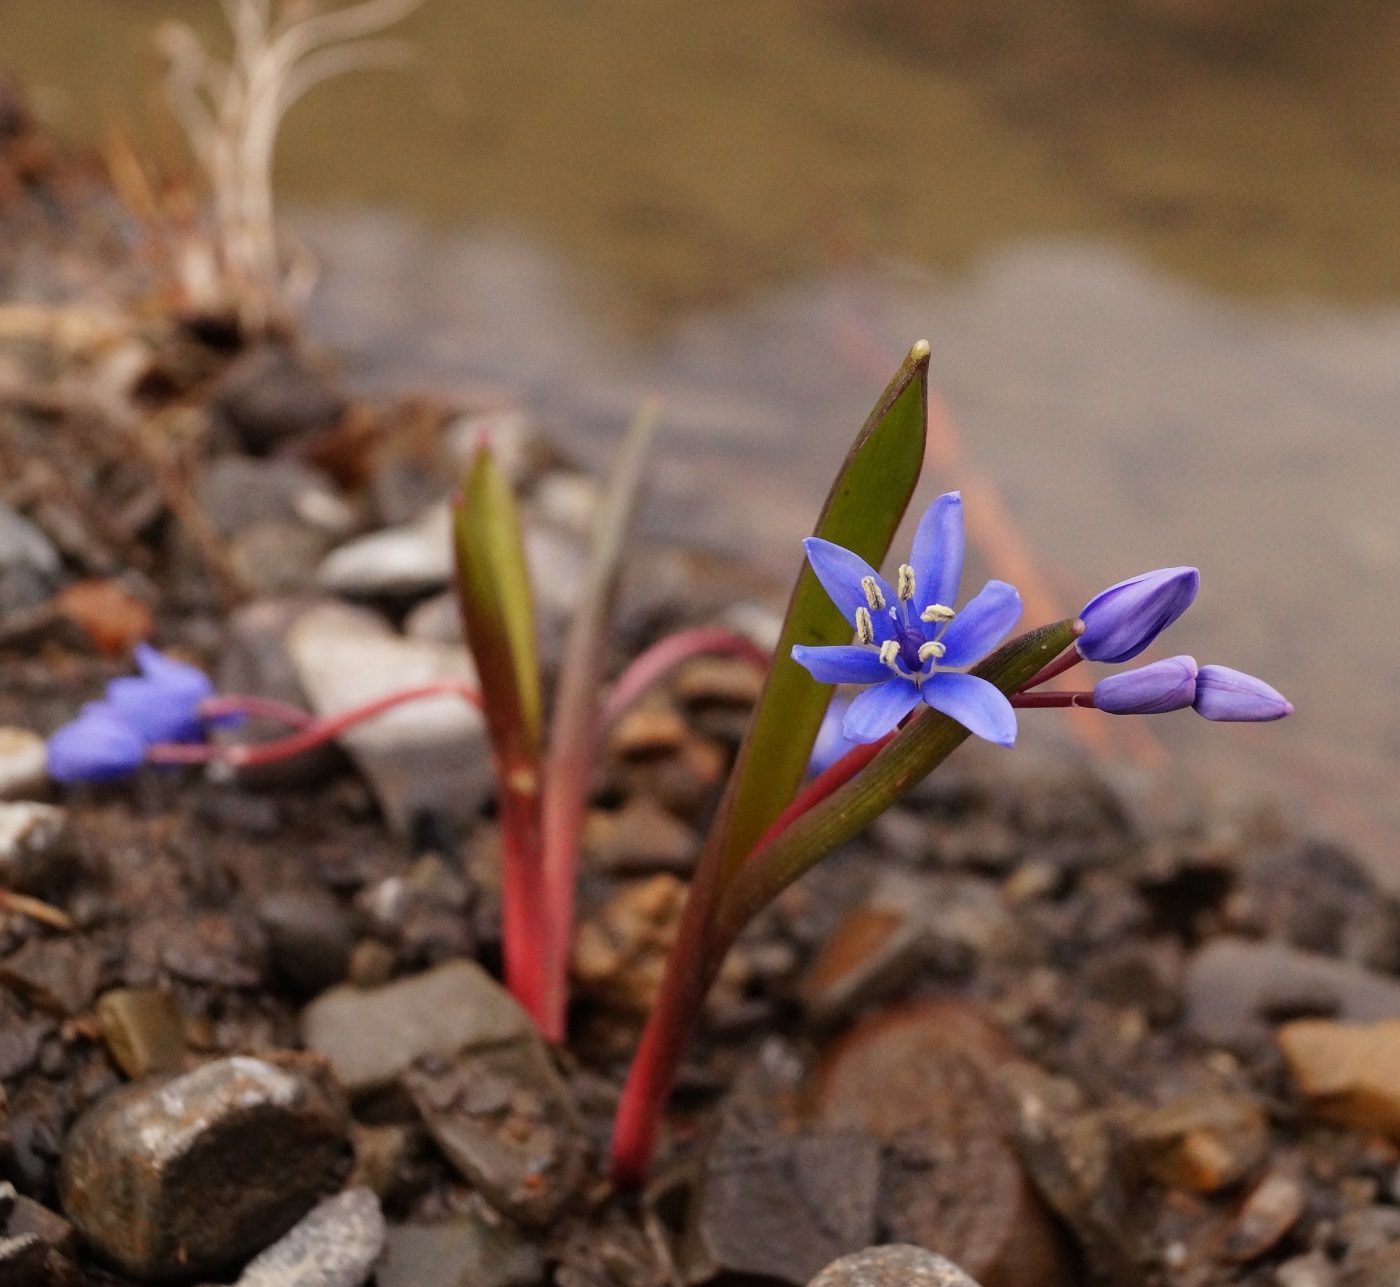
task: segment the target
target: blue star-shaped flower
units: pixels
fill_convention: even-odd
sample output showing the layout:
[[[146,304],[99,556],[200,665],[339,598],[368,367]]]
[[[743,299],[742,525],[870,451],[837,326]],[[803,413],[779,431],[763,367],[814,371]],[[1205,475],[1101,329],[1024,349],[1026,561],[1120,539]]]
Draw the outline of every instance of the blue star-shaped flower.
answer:
[[[952,492],[935,499],[918,524],[909,563],[901,565],[894,588],[855,553],[819,538],[804,541],[809,562],[824,589],[856,631],[857,643],[841,646],[794,646],[791,656],[820,682],[872,685],[854,698],[843,720],[843,735],[852,742],[873,742],[891,730],[922,701],[956,721],[976,735],[1006,747],[1014,743],[1017,726],[1011,703],[994,685],[965,671],[1000,643],[1021,616],[1021,597],[1012,585],[993,579],[958,613],[954,609],[963,563],[964,539],[960,492]]]

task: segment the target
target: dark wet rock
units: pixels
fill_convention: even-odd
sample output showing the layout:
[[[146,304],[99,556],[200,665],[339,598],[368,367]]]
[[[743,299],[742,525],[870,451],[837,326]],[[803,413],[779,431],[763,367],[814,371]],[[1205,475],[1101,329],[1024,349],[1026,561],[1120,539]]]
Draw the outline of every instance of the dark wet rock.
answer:
[[[427,1055],[401,1077],[430,1135],[449,1161],[496,1209],[527,1226],[545,1225],[575,1196],[584,1173],[588,1149],[574,1098],[536,1035],[501,1046],[458,1053],[453,1059]]]
[[[65,1141],[60,1190],[65,1211],[88,1242],[105,1258],[137,1277],[154,1278],[215,1273],[237,1263],[291,1227],[344,1170],[347,1115],[310,1060],[284,1068],[243,1056],[220,1060],[173,1079],[147,1079],[109,1094],[79,1119]]]
[[[470,822],[494,788],[481,713],[458,696],[445,695],[410,702],[346,731],[339,740],[369,781],[390,825],[401,834],[410,834],[419,815],[426,811],[464,825]],[[285,642],[299,682],[317,715],[329,716],[403,688],[439,680],[451,680],[475,687],[478,678],[466,649],[402,638],[377,616],[345,606],[325,605],[306,611],[288,631]]]
[[[475,1215],[435,1224],[416,1224],[393,1227],[388,1230],[386,1254],[375,1275],[379,1287],[537,1287],[545,1281],[546,1263],[540,1248],[523,1237],[512,1225],[500,1220],[491,1221]]]
[[[48,785],[46,743],[39,735],[28,729],[8,725],[0,727],[0,800],[24,800],[44,794]]]
[[[57,587],[61,571],[59,553],[40,529],[7,505],[0,504],[0,616],[44,603]]]
[[[871,1248],[843,1257],[829,1265],[810,1283],[808,1287],[980,1287],[977,1283],[953,1263],[944,1257],[919,1247],[905,1244],[894,1244]],[[1033,1287],[1029,1280],[1024,1287]]]
[[[1140,1282],[1135,1240],[1128,1217],[1132,1199],[1116,1161],[1116,1140],[1106,1114],[1086,1109],[1079,1089],[1067,1078],[1055,1077],[1029,1062],[1015,1062],[997,1070],[1017,1149],[1038,1192],[1074,1234],[1091,1269],[1110,1282]]]
[[[44,1039],[54,1030],[55,1024],[51,1020],[41,1017],[23,1020],[0,1011],[0,1080],[10,1079],[24,1072],[37,1061]]]
[[[262,984],[267,974],[266,943],[257,924],[245,918],[217,912],[208,912],[195,916],[153,916],[138,923],[129,934],[125,981],[134,986],[148,986],[167,976],[187,982],[247,990]]]
[[[90,1003],[96,993],[103,968],[101,954],[94,944],[83,938],[66,937],[51,939],[32,939],[0,964],[0,980],[38,1006],[57,1015],[68,1017],[81,1013]]]
[[[1010,1287],[1017,1282],[1067,1283],[1063,1248],[1047,1212],[1027,1180],[1014,1150],[1004,1138],[1005,1124],[988,1079],[1016,1053],[1005,1035],[976,1007],[952,1002],[914,1005],[880,1015],[854,1028],[826,1054],[817,1072],[816,1110],[824,1124],[865,1129],[887,1145],[883,1222],[893,1238],[942,1248],[990,1287]]]
[[[275,969],[303,995],[319,992],[344,978],[352,941],[352,927],[349,916],[333,896],[320,889],[308,888],[270,893],[260,900],[256,909],[257,918],[267,935],[269,948]]]
[[[0,1184],[0,1232],[9,1237],[35,1237],[47,1248],[64,1254],[74,1250],[75,1239],[73,1225],[62,1216],[29,1197],[16,1192],[11,1184]]]
[[[12,803],[0,803],[0,886],[22,891],[41,892],[72,866],[73,848],[66,809],[51,805],[24,801]]]
[[[424,1054],[452,1055],[460,1051],[497,1045],[536,1034],[532,1021],[510,994],[473,962],[459,959],[376,989],[364,990],[344,986],[329,990],[305,1009],[301,1023],[307,1047],[326,1056],[342,1085],[354,1096],[385,1087]]]
[[[451,581],[454,572],[451,512],[445,503],[434,506],[414,522],[365,535],[340,546],[325,558],[314,574],[319,590],[354,598],[412,599],[439,591]]]
[[[733,1112],[727,1114],[705,1159],[697,1191],[693,1195],[679,1259],[686,1281],[693,1284],[750,1281],[803,1284],[832,1259],[870,1243],[876,1227],[880,1174],[879,1144],[859,1130],[826,1130],[790,1135],[750,1122]]]
[[[1330,1122],[1400,1139],[1400,1019],[1367,1024],[1346,1024],[1323,1020],[1300,1020],[1283,1026],[1276,1036],[1291,1073],[1312,1114]]]
[[[1221,1259],[1231,1263],[1244,1264],[1257,1259],[1273,1249],[1301,1218],[1307,1206],[1307,1194],[1304,1185],[1296,1176],[1277,1169],[1265,1177],[1251,1192],[1221,1238],[1218,1254]]]
[[[245,351],[225,369],[211,404],[211,411],[233,430],[242,446],[255,455],[265,453],[291,436],[334,427],[346,410],[344,398],[326,378],[311,369],[302,357],[283,343],[265,342]]]
[[[321,1202],[281,1238],[250,1261],[237,1280],[236,1287],[359,1287],[369,1278],[384,1246],[386,1229],[378,1198],[368,1188],[351,1188]]]
[[[0,1287],[39,1287],[47,1281],[46,1264],[49,1249],[36,1234],[23,1234],[16,1236],[0,1236]]]
[[[1142,1169],[1168,1188],[1209,1194],[1235,1182],[1261,1162],[1269,1150],[1269,1124],[1259,1104],[1241,1095],[1212,1091],[1188,1095],[1135,1119],[1128,1130],[1128,1140]]]
[[[1400,1016],[1400,982],[1353,964],[1310,953],[1278,943],[1265,943],[1222,937],[1206,944],[1188,960],[1184,981],[1187,1026],[1203,1040],[1224,1045],[1256,1046],[1268,1041],[1272,1024],[1305,1016],[1327,1016],[1361,1023]]]
[[[146,988],[125,988],[108,991],[97,1000],[96,1012],[101,1033],[116,1063],[129,1078],[136,1079],[152,1073],[176,1071],[182,1066],[185,1050],[185,1034],[183,1021],[174,999],[162,990]]]

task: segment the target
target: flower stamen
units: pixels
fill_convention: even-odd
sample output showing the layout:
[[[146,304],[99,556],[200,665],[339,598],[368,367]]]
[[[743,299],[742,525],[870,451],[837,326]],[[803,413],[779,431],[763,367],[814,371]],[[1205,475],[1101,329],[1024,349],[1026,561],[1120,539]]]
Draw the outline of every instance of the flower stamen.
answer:
[[[881,662],[897,674],[903,675],[898,666],[899,646],[895,640],[887,640],[881,645],[879,655]]]
[[[938,603],[934,603],[925,608],[920,615],[921,622],[930,623],[948,623],[956,616],[955,612],[951,607]]]
[[[886,602],[878,583],[873,576],[866,576],[861,579],[861,586],[871,612],[885,609]]]
[[[901,564],[898,570],[897,585],[897,595],[900,600],[906,602],[912,600],[915,592],[915,574],[913,568],[908,564]]]
[[[861,645],[872,645],[874,641],[874,629],[870,613],[865,607],[858,607],[856,611],[856,627],[858,640]]]
[[[930,641],[923,644],[918,651],[918,657],[921,663],[926,663],[931,659],[941,659],[946,653],[946,647],[941,642]]]

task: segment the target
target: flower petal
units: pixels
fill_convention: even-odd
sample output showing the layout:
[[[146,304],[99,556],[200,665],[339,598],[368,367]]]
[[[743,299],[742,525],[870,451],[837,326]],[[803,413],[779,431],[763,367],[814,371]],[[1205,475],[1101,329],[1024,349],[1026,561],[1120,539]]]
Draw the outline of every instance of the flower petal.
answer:
[[[1187,655],[1180,655],[1133,670],[1109,676],[1099,681],[1093,689],[1094,702],[1097,709],[1116,714],[1155,714],[1181,709],[1191,705],[1195,696],[1197,669],[1195,659]]]
[[[956,601],[962,569],[964,550],[964,531],[961,496],[957,491],[939,496],[926,510],[916,530],[910,556],[910,564],[915,574],[915,605],[920,612],[935,602],[952,608]]]
[[[880,683],[891,678],[891,671],[880,660],[878,652],[869,647],[860,645],[826,646],[793,645],[791,654],[793,659],[808,670],[814,679],[821,683],[852,683],[867,684]]]
[[[916,685],[902,678],[892,678],[886,682],[867,689],[856,696],[845,716],[842,728],[843,735],[850,742],[863,744],[877,740],[895,728],[904,717],[919,704],[920,692]]]
[[[214,694],[214,686],[208,675],[197,667],[168,657],[146,643],[138,643],[134,650],[135,660],[144,678],[169,691],[193,694],[197,701]]]
[[[863,577],[874,577],[888,608],[893,608],[897,600],[893,589],[871,566],[853,552],[821,538],[809,537],[803,542],[811,567],[831,599],[855,629],[857,608],[869,608],[862,585]],[[876,642],[881,642],[893,636],[893,625],[886,612],[871,610]]]
[[[204,735],[203,725],[196,715],[195,706],[204,694],[197,695],[188,689],[171,689],[154,680],[135,677],[122,677],[109,682],[106,689],[108,705],[148,742],[191,741],[201,740]]]
[[[846,739],[843,730],[844,717],[852,702],[852,698],[839,694],[834,696],[819,728],[807,766],[807,775],[816,776],[854,749],[855,744]]]
[[[1262,722],[1282,718],[1292,713],[1294,708],[1277,690],[1258,678],[1228,667],[1209,665],[1201,668],[1197,676],[1194,706],[1197,712],[1207,719],[1222,721]]]
[[[144,757],[146,744],[140,733],[106,702],[92,702],[84,707],[78,718],[62,726],[51,735],[47,743],[47,766],[50,777],[61,782],[109,780],[126,776],[140,765]]]
[[[1022,609],[1019,593],[1008,583],[993,579],[960,611],[941,636],[946,652],[939,662],[940,666],[952,668],[972,665],[998,645],[1020,618]]]
[[[1006,696],[990,682],[974,675],[937,672],[921,684],[922,698],[928,705],[955,720],[975,735],[1002,746],[1010,747],[1014,744],[1017,732],[1016,715]]]

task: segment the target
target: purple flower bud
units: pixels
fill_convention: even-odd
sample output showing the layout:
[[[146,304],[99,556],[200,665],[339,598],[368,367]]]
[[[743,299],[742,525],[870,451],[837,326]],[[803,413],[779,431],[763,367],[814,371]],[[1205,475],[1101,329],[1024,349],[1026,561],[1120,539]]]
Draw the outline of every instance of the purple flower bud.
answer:
[[[197,741],[204,737],[204,727],[197,713],[198,703],[213,695],[213,685],[207,675],[196,667],[166,657],[147,644],[138,644],[134,653],[142,676],[117,678],[106,685],[107,701],[116,712],[148,742]]]
[[[48,773],[54,780],[66,782],[85,780],[102,781],[126,776],[141,764],[145,754],[146,740],[109,702],[94,702],[86,705],[77,719],[61,727],[47,741]]]
[[[1121,663],[1138,655],[1188,608],[1196,596],[1199,585],[1199,571],[1192,567],[1179,567],[1149,572],[1119,583],[1098,594],[1080,613],[1087,629],[1075,645],[1082,656],[1091,661]]]
[[[1218,721],[1259,722],[1275,720],[1291,714],[1294,708],[1278,691],[1260,679],[1228,667],[1209,665],[1199,669],[1193,706],[1205,718]]]
[[[1095,705],[1098,709],[1116,714],[1155,714],[1181,709],[1191,705],[1195,696],[1197,667],[1193,657],[1181,655],[1134,670],[1113,675],[1098,682],[1093,691]]]

